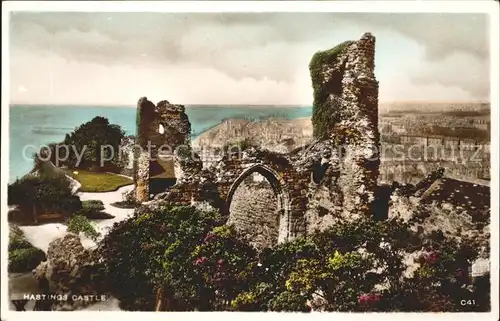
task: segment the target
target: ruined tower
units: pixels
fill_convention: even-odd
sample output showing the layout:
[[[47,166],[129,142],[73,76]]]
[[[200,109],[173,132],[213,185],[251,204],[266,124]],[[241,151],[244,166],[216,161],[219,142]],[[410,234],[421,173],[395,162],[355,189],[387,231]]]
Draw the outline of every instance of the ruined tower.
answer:
[[[316,53],[310,63],[310,70],[314,93],[313,118],[313,136],[319,140],[329,140],[339,156],[338,161],[339,175],[336,183],[342,194],[342,206],[344,213],[348,213],[353,218],[363,214],[368,216],[371,212],[371,205],[374,199],[374,192],[376,188],[380,161],[379,156],[380,145],[378,127],[378,84],[374,74],[375,39],[371,34],[366,33],[357,41],[347,41],[329,50]]]
[[[237,154],[225,153],[222,158],[203,171],[200,163],[179,154],[173,160],[174,166],[179,163],[181,170],[174,186],[153,191],[155,179],[159,179],[154,169],[158,167],[166,173],[167,162],[147,159],[160,156],[157,150],[148,146],[166,144],[172,148],[185,144],[189,149],[190,124],[182,106],[161,102],[156,106],[145,98],[140,99],[138,106],[138,142],[142,150],[137,158],[136,177],[137,188],[136,195],[139,201],[147,201],[152,193],[156,198],[176,204],[192,204],[209,201],[224,214],[233,214],[232,222],[245,222],[242,230],[255,231],[254,223],[250,223],[247,207],[232,201],[241,183],[255,173],[261,174],[268,182],[272,190],[272,202],[276,204],[274,212],[265,218],[272,217],[273,223],[268,225],[272,231],[272,240],[284,241],[330,226],[337,220],[355,220],[363,216],[371,216],[379,172],[378,85],[374,73],[375,37],[366,33],[359,40],[345,42],[329,50],[316,53],[309,64],[314,92],[313,118],[312,116],[314,141],[307,144],[307,148],[285,154],[267,150],[261,146],[249,146]],[[245,208],[242,215],[238,215],[238,208]],[[324,152],[329,150],[331,155],[327,157]],[[258,220],[255,214],[252,219]]]
[[[161,101],[156,106],[145,97],[138,100],[137,119],[137,131],[136,135],[137,139],[134,161],[134,179],[136,186],[136,197],[137,201],[141,202],[149,200],[152,190],[155,186],[159,186],[159,190],[165,190],[164,186],[175,184],[174,165],[174,161],[173,156],[176,150],[184,145],[189,146],[191,131],[191,126],[185,111],[184,106],[171,104],[167,101]]]

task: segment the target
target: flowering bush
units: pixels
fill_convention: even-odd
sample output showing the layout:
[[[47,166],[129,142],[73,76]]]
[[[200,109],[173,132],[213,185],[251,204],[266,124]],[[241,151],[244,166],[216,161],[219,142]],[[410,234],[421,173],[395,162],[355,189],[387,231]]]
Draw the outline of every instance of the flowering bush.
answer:
[[[358,297],[358,304],[363,305],[369,305],[380,301],[381,296],[380,294],[372,293],[367,293],[369,294],[364,294]]]
[[[226,226],[220,214],[201,211],[193,207],[163,207],[156,210],[140,208],[132,218],[115,226],[105,239],[101,248],[112,290],[127,309],[151,310],[157,308],[161,310],[306,311],[312,310],[331,311],[484,311],[486,305],[463,307],[459,301],[477,298],[484,301],[490,296],[483,293],[487,287],[483,284],[480,292],[470,283],[466,270],[475,258],[477,252],[473,243],[466,239],[459,243],[438,233],[421,238],[421,234],[412,231],[408,224],[396,219],[377,222],[369,219],[340,223],[327,230],[305,237],[298,238],[258,252],[230,226]],[[417,259],[417,268],[412,275],[407,275],[406,255],[417,251],[423,253]]]
[[[196,246],[200,245],[205,237],[213,228],[222,224],[221,216],[212,212],[202,212],[193,207],[188,206],[176,207],[165,206],[155,209],[139,208],[131,218],[114,225],[113,229],[106,236],[100,245],[99,251],[104,259],[103,268],[109,282],[108,288],[121,301],[121,308],[129,310],[155,310],[157,289],[161,289],[169,303],[168,310],[193,310],[199,305],[199,285],[202,281],[193,265],[193,252]]]
[[[204,237],[203,243],[195,248],[192,254],[194,261],[193,263],[204,282],[199,285],[200,296],[205,303],[209,305],[211,310],[227,309],[230,302],[235,299],[238,293],[248,290],[256,274],[257,262],[257,258],[255,249],[249,245],[249,242],[240,238],[232,226],[221,226],[215,228]]]
[[[477,253],[471,240],[463,239],[461,243],[445,238],[442,234],[438,233],[423,241],[424,251],[417,261],[420,265],[412,277],[404,279],[399,285],[399,291],[394,293],[392,299],[394,309],[406,311],[447,311],[451,312],[470,311],[478,311],[482,309],[479,304],[466,306],[459,304],[463,300],[473,300],[477,293],[475,293],[467,272],[468,268],[476,258]]]
[[[363,294],[358,297],[358,305],[362,307],[366,307],[367,310],[373,310],[376,306],[381,300],[381,294],[375,293],[370,293],[366,294]]]

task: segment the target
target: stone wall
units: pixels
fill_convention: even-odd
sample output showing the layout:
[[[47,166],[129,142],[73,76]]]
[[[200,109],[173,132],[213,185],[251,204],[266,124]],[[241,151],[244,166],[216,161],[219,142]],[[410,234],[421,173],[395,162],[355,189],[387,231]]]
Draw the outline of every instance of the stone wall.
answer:
[[[425,206],[432,206],[440,218],[428,219],[424,228],[429,229],[436,224],[452,232],[458,225],[465,215],[451,215],[446,207],[434,204],[441,202],[432,192],[438,180],[447,181],[440,171],[436,176],[431,171],[441,169],[442,162],[417,162],[408,166],[384,160],[382,180],[388,180],[391,168],[396,169],[391,180],[407,179],[408,173],[417,177],[408,187],[395,184],[377,186],[380,169],[380,135],[378,129],[378,84],[374,75],[375,37],[365,33],[359,41],[348,41],[333,49],[315,54],[311,61],[310,68],[314,93],[313,124],[313,140],[302,147],[287,153],[272,151],[260,146],[250,145],[235,152],[225,150],[222,155],[205,167],[190,146],[181,155],[175,155],[175,170],[178,182],[171,188],[155,196],[155,202],[208,206],[216,209],[227,216],[229,223],[234,223],[239,230],[249,235],[256,246],[273,244],[330,227],[340,220],[355,221],[363,216],[375,216],[380,219],[389,216],[419,216]],[[189,136],[189,121],[183,109],[164,102],[158,105],[170,112],[160,113],[154,108],[153,119],[148,121],[147,126],[141,121],[138,128],[144,128],[145,136],[157,141],[168,141],[172,144],[185,144]],[[256,173],[262,175],[269,184],[264,188],[244,183]],[[145,193],[140,191],[140,183],[147,187],[147,172],[138,176],[138,194]],[[165,137],[157,135],[155,127],[162,121],[165,128]],[[143,99],[138,105],[147,111],[155,106]],[[438,144],[438,140],[426,139],[423,144],[433,145]],[[477,237],[481,239],[488,233],[484,231]],[[448,216],[453,222],[448,222],[442,215]],[[454,194],[448,190],[450,198]]]
[[[168,191],[157,195],[155,199],[180,204],[208,203],[230,217],[235,210],[252,207],[251,198],[245,206],[239,198],[236,204],[232,204],[238,188],[245,179],[256,172],[264,176],[269,182],[276,198],[279,226],[278,241],[291,239],[331,225],[338,219],[356,220],[361,215],[371,215],[371,208],[377,183],[379,161],[377,155],[379,148],[378,117],[378,85],[374,75],[374,37],[366,33],[359,41],[348,41],[330,50],[315,54],[310,63],[311,76],[314,90],[313,125],[314,140],[307,148],[285,154],[268,150],[260,146],[252,146],[234,153],[227,153],[209,167],[203,169],[201,164],[192,164],[183,167],[182,179]],[[176,122],[189,123],[178,116]],[[237,221],[246,221],[237,214]]]
[[[487,258],[489,250],[489,203],[466,199],[472,195],[486,194],[485,190],[472,181],[468,186],[457,184],[442,174],[443,161],[418,160],[411,164],[394,162],[389,156],[380,168],[380,134],[378,130],[378,84],[374,74],[375,37],[365,33],[359,41],[347,41],[334,48],[314,55],[309,65],[314,93],[313,117],[313,140],[303,146],[287,153],[272,151],[261,146],[250,145],[235,152],[228,151],[205,167],[189,144],[190,125],[183,107],[163,101],[156,107],[144,98],[139,101],[138,139],[141,145],[150,140],[156,143],[166,142],[171,145],[187,145],[187,149],[174,157],[174,169],[177,182],[173,187],[155,196],[155,202],[167,202],[179,205],[201,205],[219,210],[242,232],[248,235],[256,247],[263,247],[328,228],[340,221],[355,221],[364,216],[380,219],[397,216],[417,222],[414,227],[427,233],[440,229],[447,235],[470,238],[482,247],[482,257]],[[145,161],[145,155],[141,154],[136,164],[137,200],[148,200],[151,162]],[[269,183],[263,188],[247,182],[257,172]],[[442,145],[442,140],[430,138],[416,140],[424,146]],[[470,169],[467,163],[465,167],[457,166],[452,174],[460,176]],[[409,182],[416,185],[393,184],[392,180]],[[381,180],[390,184],[378,186],[378,180],[382,169]],[[469,190],[465,196],[458,195],[466,186]],[[162,125],[163,133],[158,132],[158,125]],[[438,193],[439,188],[446,189]]]
[[[159,102],[156,106],[145,97],[138,100],[137,121],[137,130],[136,137],[138,145],[140,149],[136,147],[134,162],[134,179],[136,186],[136,198],[140,203],[149,200],[150,196],[150,186],[151,180],[155,175],[159,179],[170,179],[173,177],[163,177],[162,173],[171,171],[162,167],[165,162],[158,161],[162,158],[166,160],[174,159],[175,153],[180,146],[190,146],[191,126],[187,115],[186,115],[184,106],[171,104],[165,100]]]
[[[375,38],[369,34],[364,34],[360,40],[346,42],[330,50],[314,54],[310,64],[310,68],[314,91],[313,124],[314,137],[323,141],[317,149],[320,154],[329,150],[329,155],[309,155],[305,158],[312,157],[324,164],[329,163],[329,177],[320,184],[329,190],[329,198],[317,197],[315,189],[310,187],[311,198],[330,205],[324,206],[316,204],[317,209],[310,209],[309,217],[316,217],[326,210],[333,216],[354,220],[363,215],[370,215],[378,176],[380,141],[378,129],[378,83],[374,77]],[[325,195],[324,189],[318,186],[316,190]]]
[[[375,79],[374,70],[375,37],[365,33],[361,39],[350,46],[346,50],[347,59],[342,84],[342,108],[347,111],[347,117],[340,122],[341,127],[356,132],[348,136],[345,146],[345,151],[339,183],[344,193],[344,211],[352,214],[369,215],[374,196],[374,192],[377,185],[379,160],[378,153],[380,146],[378,128],[378,83]],[[337,132],[341,136],[344,132]]]
[[[261,175],[257,173],[258,178],[262,178],[262,181],[255,181],[252,175],[246,178],[236,189],[233,195],[229,210],[229,215],[228,224],[235,224],[235,228],[243,234],[248,236],[254,246],[259,249],[272,246],[278,243],[280,213],[279,210],[278,198],[270,183]]]
[[[468,200],[463,197],[453,197],[453,193],[448,190],[443,190],[443,184],[438,179],[429,189],[424,192],[422,196],[412,196],[400,195],[396,191],[391,197],[391,203],[388,215],[391,218],[396,216],[412,223],[413,229],[424,235],[430,235],[434,232],[442,232],[445,236],[453,238],[460,242],[465,241],[479,249],[479,256],[476,262],[472,266],[472,277],[489,274],[490,238],[490,215],[489,204],[479,210],[479,206],[467,206]],[[478,203],[489,202],[489,192],[488,195],[480,195],[474,200]],[[418,266],[418,262],[410,259],[407,263],[413,271]],[[475,271],[476,265],[485,263],[487,263],[485,268],[480,271]],[[437,200],[436,195],[442,193],[441,199]],[[457,200],[464,202],[465,206],[461,204],[457,204]],[[480,188],[473,184],[469,184],[475,188]],[[457,181],[458,186],[463,183]],[[467,192],[463,194],[472,195]]]

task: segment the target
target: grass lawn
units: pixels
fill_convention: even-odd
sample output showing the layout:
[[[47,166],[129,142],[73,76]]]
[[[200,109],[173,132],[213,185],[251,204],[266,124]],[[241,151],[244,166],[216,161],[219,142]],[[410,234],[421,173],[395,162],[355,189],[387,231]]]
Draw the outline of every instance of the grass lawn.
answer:
[[[132,179],[126,177],[111,173],[101,172],[95,172],[83,170],[77,170],[78,174],[74,175],[73,170],[65,169],[66,174],[76,180],[82,185],[80,189],[81,192],[107,192],[114,191],[123,186],[129,185],[133,183]]]

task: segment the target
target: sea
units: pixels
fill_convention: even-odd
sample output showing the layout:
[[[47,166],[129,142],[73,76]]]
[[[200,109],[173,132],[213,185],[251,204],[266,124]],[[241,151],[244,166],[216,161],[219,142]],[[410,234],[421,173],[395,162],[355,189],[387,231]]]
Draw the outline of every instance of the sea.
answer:
[[[66,133],[72,132],[75,128],[97,116],[106,117],[110,123],[120,125],[127,135],[136,135],[136,108],[131,106],[83,106],[67,105],[63,106],[45,105],[11,105],[9,109],[9,135],[9,184],[28,173],[33,167],[32,154],[46,144],[62,142]],[[193,139],[205,131],[219,124],[226,119],[238,119],[261,120],[272,118],[294,119],[304,117],[310,117],[312,113],[312,106],[304,106],[260,105],[256,106],[242,105],[186,105],[186,112],[191,123]]]

